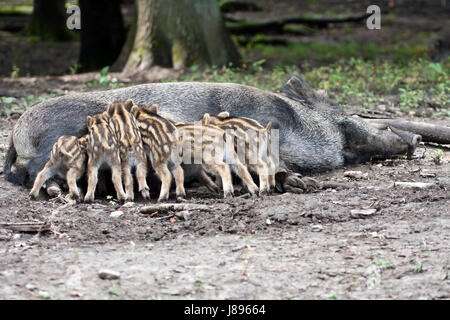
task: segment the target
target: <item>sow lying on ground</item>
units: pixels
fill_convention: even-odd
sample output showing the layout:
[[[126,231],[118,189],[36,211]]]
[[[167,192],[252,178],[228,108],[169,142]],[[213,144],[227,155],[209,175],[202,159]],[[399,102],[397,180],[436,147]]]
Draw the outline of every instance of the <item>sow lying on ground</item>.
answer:
[[[406,154],[411,156],[420,141],[419,135],[402,130],[386,130],[375,128],[362,118],[347,116],[337,104],[318,94],[299,76],[292,76],[278,93],[267,92],[253,87],[230,83],[203,83],[199,82],[159,83],[146,84],[105,91],[78,93],[50,99],[34,106],[21,116],[13,129],[10,145],[4,167],[5,176],[8,180],[18,184],[30,184],[45,164],[54,142],[62,135],[71,135],[79,137],[87,133],[85,120],[87,116],[105,111],[108,102],[131,99],[138,105],[158,104],[160,115],[176,122],[192,123],[202,118],[205,113],[216,114],[226,111],[231,115],[252,118],[265,126],[271,121],[273,129],[279,129],[279,164],[276,176],[277,189],[281,191],[301,192],[308,188],[308,184],[297,173],[307,174],[332,169],[343,165],[363,162],[377,158],[389,158]],[[446,135],[450,132],[450,128],[440,127]]]

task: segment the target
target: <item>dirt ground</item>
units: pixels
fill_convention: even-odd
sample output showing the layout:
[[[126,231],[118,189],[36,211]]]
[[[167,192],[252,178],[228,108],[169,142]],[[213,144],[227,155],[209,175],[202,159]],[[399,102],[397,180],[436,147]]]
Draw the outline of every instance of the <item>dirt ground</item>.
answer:
[[[140,201],[122,206],[110,200],[99,200],[92,204],[71,204],[60,198],[47,201],[30,201],[27,189],[11,184],[0,176],[0,298],[7,299],[450,299],[450,282],[448,276],[450,269],[450,148],[421,144],[412,160],[399,159],[365,164],[333,171],[316,177],[320,182],[333,181],[343,183],[347,188],[322,190],[307,194],[275,194],[259,198],[237,198],[223,200],[201,188],[187,190],[190,203],[207,204],[208,210],[195,210],[176,216],[170,211],[144,215],[138,211],[145,203]],[[2,80],[1,88],[24,93],[52,91],[62,83],[38,79],[31,83],[19,80]],[[9,133],[18,116],[14,114],[0,119],[0,153],[7,151]],[[14,223],[45,222],[47,227],[43,232],[21,232]],[[426,189],[403,188],[394,182],[430,182]],[[104,268],[119,274],[119,279],[100,279],[100,273]],[[348,177],[348,170],[361,171],[361,178]],[[448,119],[426,121],[448,125]],[[123,215],[116,217],[110,215],[115,211],[122,211]]]
[[[417,299],[450,299],[450,146],[420,145],[412,160],[400,159],[377,162],[339,169],[314,177],[321,182],[334,181],[345,185],[340,189],[325,189],[306,194],[275,194],[258,198],[237,197],[225,201],[202,188],[188,189],[189,202],[207,205],[209,209],[193,210],[177,216],[171,211],[145,215],[139,211],[146,203],[140,201],[122,206],[110,200],[98,200],[91,204],[73,204],[61,198],[45,201],[31,201],[28,196],[29,190],[9,183],[0,175],[0,299]],[[36,102],[27,96],[44,97],[96,89],[86,83],[97,79],[98,73],[70,76],[66,69],[76,63],[78,44],[74,42],[60,47],[38,43],[34,45],[21,41],[7,33],[0,32],[0,76],[0,95],[25,99],[22,105]],[[4,156],[7,150],[11,129],[22,111],[12,110],[8,117],[0,117],[0,155]],[[45,223],[44,232],[19,232],[17,223]],[[170,70],[158,69],[153,81],[177,77]],[[422,189],[398,186],[395,182],[424,182],[430,184]],[[450,125],[450,118],[419,118],[428,122]],[[393,116],[406,118],[415,115],[394,110]],[[105,269],[118,279],[104,279],[100,277]],[[348,170],[361,171],[359,178],[349,177]],[[20,78],[10,78],[14,65]],[[62,73],[68,76],[57,78],[43,75]],[[24,52],[32,52],[31,57],[23,57]],[[265,5],[279,2],[267,0]],[[123,215],[110,214],[121,210]],[[348,1],[359,7],[360,2]],[[60,50],[65,46],[74,50]],[[310,2],[313,7],[320,2]]]

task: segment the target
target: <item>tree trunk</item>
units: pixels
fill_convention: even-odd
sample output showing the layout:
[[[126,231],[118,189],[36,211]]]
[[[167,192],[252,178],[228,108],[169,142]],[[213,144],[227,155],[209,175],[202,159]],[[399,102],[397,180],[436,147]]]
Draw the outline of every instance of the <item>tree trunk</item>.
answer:
[[[125,32],[122,15],[120,7],[120,0],[79,0],[81,15],[81,45],[79,59],[80,71],[87,71],[98,70],[105,66],[111,66],[118,57],[125,41]]]
[[[127,22],[125,19],[126,18],[124,15],[124,22],[126,33],[126,39],[119,56],[112,66],[110,70],[113,72],[121,72],[124,68],[128,60],[133,48],[134,42],[136,36],[137,22],[137,8],[133,5],[128,8],[131,12],[131,16]]]
[[[178,68],[194,65],[224,65],[230,63],[238,64],[241,59],[231,39],[224,26],[218,4],[216,0],[137,0],[138,15],[136,36],[132,52],[123,71],[132,73],[141,71],[155,65]]]
[[[67,28],[66,23],[67,16],[65,6],[65,0],[56,0],[52,1],[44,0],[34,0],[34,6],[30,24],[27,29],[27,34],[39,36],[42,40],[51,41],[65,41],[71,39],[70,34]]]

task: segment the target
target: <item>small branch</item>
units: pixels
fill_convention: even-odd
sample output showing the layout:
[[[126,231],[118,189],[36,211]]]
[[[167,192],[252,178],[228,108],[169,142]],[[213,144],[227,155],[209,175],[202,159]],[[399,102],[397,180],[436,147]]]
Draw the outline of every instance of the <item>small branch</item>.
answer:
[[[35,233],[40,232],[50,231],[50,224],[47,222],[23,222],[21,223],[0,223],[0,226],[11,229],[11,230],[19,232]]]
[[[357,187],[357,184],[354,183],[350,184],[338,182],[328,181],[323,181],[321,185],[321,189],[349,189]]]

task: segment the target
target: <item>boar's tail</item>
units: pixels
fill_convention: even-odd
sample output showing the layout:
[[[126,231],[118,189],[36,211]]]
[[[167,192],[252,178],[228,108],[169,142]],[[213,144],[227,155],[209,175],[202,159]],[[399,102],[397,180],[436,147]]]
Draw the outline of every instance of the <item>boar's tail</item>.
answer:
[[[7,180],[15,184],[24,185],[25,185],[28,175],[27,169],[24,167],[16,167],[14,172],[11,171],[12,166],[15,162],[17,158],[17,153],[13,143],[11,140],[10,146],[8,150],[4,164],[4,173],[6,180]]]

